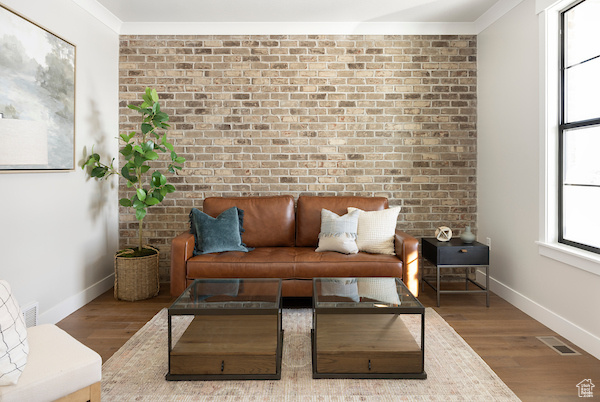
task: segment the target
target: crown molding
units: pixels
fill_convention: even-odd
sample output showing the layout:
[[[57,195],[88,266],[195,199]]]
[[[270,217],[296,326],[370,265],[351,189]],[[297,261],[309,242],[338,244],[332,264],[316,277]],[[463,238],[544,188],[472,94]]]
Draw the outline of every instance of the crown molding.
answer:
[[[374,35],[416,35],[437,34],[441,35],[474,34],[474,27],[473,23],[413,23],[373,22],[217,22],[195,23],[178,23],[124,22],[121,28],[120,34],[137,35],[250,35],[283,34],[299,35],[314,34],[328,34],[351,35],[361,34]]]
[[[478,34],[490,26],[522,2],[525,0],[500,0],[495,4],[475,21],[474,24],[476,32],[474,33]]]
[[[115,32],[120,33],[123,23],[122,21],[106,8],[95,0],[72,0],[72,1],[90,14]]]
[[[469,35],[478,34],[484,30],[524,0],[500,0],[474,22],[352,22],[192,22],[123,22],[96,0],[71,0],[118,34],[139,35],[249,35],[272,34],[328,34],[351,35],[361,34],[368,35],[453,35],[462,34]],[[555,2],[558,0],[536,0],[540,2]]]

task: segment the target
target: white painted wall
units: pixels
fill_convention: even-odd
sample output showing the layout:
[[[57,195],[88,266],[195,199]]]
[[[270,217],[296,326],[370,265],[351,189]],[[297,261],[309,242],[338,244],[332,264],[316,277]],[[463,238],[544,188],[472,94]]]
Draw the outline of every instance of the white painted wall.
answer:
[[[118,244],[118,216],[117,193],[114,182],[100,183],[87,179],[84,171],[77,167],[73,173],[17,173],[0,174],[0,186],[2,190],[0,214],[0,277],[10,283],[17,299],[22,306],[34,301],[39,302],[40,322],[56,322],[105,291],[112,286],[113,256]],[[70,0],[2,0],[3,4],[68,41],[76,45],[76,165],[80,166],[86,148],[98,143],[96,150],[105,150],[113,156],[117,156],[118,112],[118,34],[104,25]]]
[[[492,290],[527,313],[600,359],[600,320],[598,320],[600,305],[600,264],[597,275],[539,255],[538,251],[540,208],[539,192],[540,166],[540,117],[539,82],[540,74],[539,59],[541,53],[535,0],[526,0],[479,34],[478,47],[478,241],[485,241],[486,236],[492,238],[491,264]]]

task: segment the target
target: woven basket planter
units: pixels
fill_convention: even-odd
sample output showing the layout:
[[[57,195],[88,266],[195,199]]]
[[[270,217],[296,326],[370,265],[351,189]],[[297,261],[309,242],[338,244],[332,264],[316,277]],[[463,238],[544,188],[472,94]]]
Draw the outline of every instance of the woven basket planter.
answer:
[[[155,250],[157,254],[142,257],[128,258],[123,255],[134,253],[133,250],[123,250],[115,255],[115,274],[114,295],[117,300],[134,301],[147,299],[158,295],[159,291],[159,250],[151,246],[144,246],[144,248]]]

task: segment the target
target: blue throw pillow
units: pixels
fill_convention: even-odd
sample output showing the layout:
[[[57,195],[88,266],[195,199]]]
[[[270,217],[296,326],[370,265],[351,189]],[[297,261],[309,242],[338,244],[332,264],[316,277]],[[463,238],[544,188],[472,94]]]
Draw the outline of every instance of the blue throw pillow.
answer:
[[[251,250],[242,241],[241,233],[243,232],[243,210],[233,207],[223,211],[216,219],[195,208],[190,211],[190,232],[195,236],[195,242],[194,255],[213,253],[228,251],[238,251],[247,252]]]

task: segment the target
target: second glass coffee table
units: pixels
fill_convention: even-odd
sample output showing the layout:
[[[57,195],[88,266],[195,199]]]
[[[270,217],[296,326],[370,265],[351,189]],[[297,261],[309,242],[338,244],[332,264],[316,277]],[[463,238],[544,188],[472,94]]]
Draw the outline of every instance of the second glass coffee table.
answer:
[[[168,310],[168,366],[167,380],[273,379],[280,379],[283,334],[281,320],[281,279],[199,279],[194,281],[172,305]],[[181,336],[176,341],[173,336],[173,320],[174,316],[190,316],[191,321]]]
[[[314,278],[313,283],[313,323],[312,338],[313,378],[406,378],[423,379],[427,377],[424,367],[425,329],[425,308],[412,294],[399,278]]]

